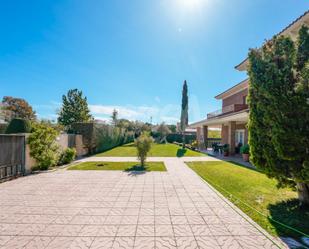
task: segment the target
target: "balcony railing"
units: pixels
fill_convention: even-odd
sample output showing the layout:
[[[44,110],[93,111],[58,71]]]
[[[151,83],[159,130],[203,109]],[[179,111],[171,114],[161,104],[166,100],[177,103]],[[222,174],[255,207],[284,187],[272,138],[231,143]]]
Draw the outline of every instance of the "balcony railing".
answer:
[[[207,119],[215,118],[216,117],[227,114],[240,111],[243,110],[248,109],[248,105],[244,104],[234,104],[223,107],[223,108],[207,114]]]

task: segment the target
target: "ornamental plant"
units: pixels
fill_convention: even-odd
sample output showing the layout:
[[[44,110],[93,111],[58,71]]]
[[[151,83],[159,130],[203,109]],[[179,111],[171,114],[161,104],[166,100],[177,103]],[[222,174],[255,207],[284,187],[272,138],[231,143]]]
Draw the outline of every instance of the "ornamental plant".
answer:
[[[289,37],[277,36],[265,43],[261,49],[252,49],[249,54],[249,76],[250,80],[249,89],[249,105],[250,109],[248,129],[251,158],[254,165],[261,169],[270,177],[278,180],[278,187],[291,186],[297,189],[300,202],[309,206],[309,34],[308,27],[302,26],[299,32],[298,38],[296,42],[292,41]]]
[[[28,138],[28,143],[30,147],[30,154],[36,161],[38,169],[43,170],[47,170],[50,166],[54,166],[57,164],[59,157],[59,147],[57,143],[56,144],[56,139],[58,135],[58,131],[50,126],[42,123],[33,123],[33,131]]]
[[[76,149],[74,148],[67,148],[61,153],[60,158],[58,164],[62,165],[70,163],[76,158]]]
[[[241,154],[249,154],[250,152],[250,148],[248,144],[244,144],[246,145],[241,146],[240,151]]]
[[[31,124],[29,120],[22,119],[18,118],[13,118],[15,119],[12,119],[6,129],[6,134],[26,133],[29,133],[31,130]]]
[[[147,156],[148,152],[150,151],[153,140],[151,136],[147,133],[143,133],[135,140],[135,144],[137,149],[137,154],[138,158],[140,161],[141,167],[143,168],[145,167],[145,163]]]

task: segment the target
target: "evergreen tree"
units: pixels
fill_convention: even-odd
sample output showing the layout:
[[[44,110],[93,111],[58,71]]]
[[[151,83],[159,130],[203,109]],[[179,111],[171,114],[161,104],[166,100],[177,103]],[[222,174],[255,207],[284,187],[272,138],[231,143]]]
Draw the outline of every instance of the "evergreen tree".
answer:
[[[185,146],[185,130],[188,125],[188,89],[186,80],[185,80],[183,85],[182,96],[181,117],[180,122],[180,129],[183,135],[183,149]]]
[[[68,91],[67,95],[63,95],[62,99],[63,101],[62,107],[61,107],[58,118],[58,122],[62,125],[66,126],[68,129],[73,124],[79,122],[88,122],[92,120],[92,115],[91,117],[90,111],[88,107],[87,98],[83,97],[83,93],[77,89],[72,89]]]
[[[300,201],[304,204],[309,204],[309,93],[308,88],[309,64],[309,57],[308,48],[309,37],[308,28],[302,27],[299,32],[299,37],[298,42],[294,43],[290,38],[281,36],[275,37],[264,45],[261,50],[251,50],[249,54],[249,59],[250,63],[249,70],[250,83],[249,88],[249,105],[250,109],[249,122],[249,141],[251,153],[251,159],[254,164],[265,171],[268,176],[278,179],[279,187],[290,185],[297,188]]]

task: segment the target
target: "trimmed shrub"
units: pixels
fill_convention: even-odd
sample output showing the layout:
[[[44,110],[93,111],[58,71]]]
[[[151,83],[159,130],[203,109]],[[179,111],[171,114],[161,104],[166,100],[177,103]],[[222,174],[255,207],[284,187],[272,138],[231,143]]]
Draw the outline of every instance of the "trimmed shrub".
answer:
[[[101,125],[96,127],[96,145],[97,143],[96,151],[98,152],[102,152],[111,149],[120,145],[126,144],[134,141],[134,133],[132,132],[126,132],[124,129],[108,125]]]
[[[92,154],[98,152],[102,152],[124,144],[129,143],[134,141],[134,132],[127,131],[123,128],[121,128],[105,124],[87,123],[76,123],[72,125],[71,124],[71,128],[70,132],[77,134],[81,134],[83,137],[83,141],[84,145],[88,148],[89,154]]]
[[[176,142],[181,143],[183,142],[183,135],[180,133],[170,133],[172,134],[168,134],[166,138],[167,140],[167,142],[172,143]],[[185,142],[186,144],[190,144],[197,139],[195,134],[185,134]]]
[[[76,149],[74,148],[67,148],[61,153],[60,158],[58,164],[61,165],[67,164],[72,162],[76,157]]]
[[[6,134],[24,133],[30,133],[31,131],[31,125],[30,121],[18,118],[13,118],[6,129]]]

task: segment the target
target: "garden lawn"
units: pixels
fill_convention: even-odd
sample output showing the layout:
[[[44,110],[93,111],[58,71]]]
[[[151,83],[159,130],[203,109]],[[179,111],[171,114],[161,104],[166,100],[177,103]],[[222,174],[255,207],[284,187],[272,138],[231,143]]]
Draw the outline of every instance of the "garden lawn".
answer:
[[[220,192],[266,230],[273,235],[285,236],[289,236],[300,239],[301,235],[284,228],[268,218],[261,215],[254,211],[243,203],[244,202],[266,215],[270,216],[274,219],[299,230],[309,235],[309,209],[300,208],[297,198],[297,193],[288,188],[281,189],[277,189],[275,180],[269,178],[264,174],[255,170],[249,169],[230,162],[214,161],[210,162],[189,162],[188,165],[192,169],[211,185]]]
[[[139,163],[135,162],[85,162],[69,167],[68,170],[112,170],[133,171],[166,171],[166,168],[163,162],[147,162],[145,166],[145,168],[140,167]]]
[[[151,149],[149,153],[148,152],[148,157],[187,157],[206,156],[206,154],[201,153],[191,150],[187,149],[183,149],[179,146],[174,144],[153,144]],[[133,142],[129,144],[123,145],[112,149],[105,152],[94,155],[97,157],[136,157],[137,153],[136,148]]]

